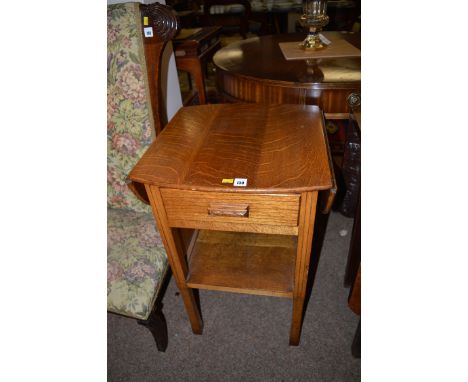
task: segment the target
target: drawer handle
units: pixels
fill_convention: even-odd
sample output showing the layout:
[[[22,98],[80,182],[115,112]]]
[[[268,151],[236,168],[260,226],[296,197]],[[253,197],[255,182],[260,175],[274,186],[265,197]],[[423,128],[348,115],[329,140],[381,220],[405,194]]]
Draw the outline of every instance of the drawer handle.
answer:
[[[213,216],[237,217],[249,217],[249,205],[245,204],[233,204],[217,203],[213,203],[209,205],[208,211],[208,215]]]

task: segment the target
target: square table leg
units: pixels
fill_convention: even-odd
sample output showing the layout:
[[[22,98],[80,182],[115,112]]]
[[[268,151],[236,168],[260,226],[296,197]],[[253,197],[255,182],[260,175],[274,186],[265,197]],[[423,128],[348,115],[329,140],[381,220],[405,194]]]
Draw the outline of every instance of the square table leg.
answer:
[[[159,188],[157,187],[145,185],[146,189],[162,240],[164,244],[169,262],[177,285],[183,300],[191,324],[192,330],[194,334],[202,334],[203,326],[200,311],[196,303],[195,297],[192,289],[186,286],[186,279],[188,271],[188,267],[183,248],[182,239],[178,230],[170,227],[168,222]]]
[[[299,345],[301,331],[302,327],[304,302],[306,293],[313,234],[318,192],[305,192],[301,194],[297,251],[295,268],[293,298],[293,312],[290,333],[290,339],[289,344],[295,346]]]

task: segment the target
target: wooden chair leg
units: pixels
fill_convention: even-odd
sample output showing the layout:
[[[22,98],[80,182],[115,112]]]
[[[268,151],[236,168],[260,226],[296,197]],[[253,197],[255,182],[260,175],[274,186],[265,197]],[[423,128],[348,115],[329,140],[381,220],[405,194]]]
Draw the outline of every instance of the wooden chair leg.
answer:
[[[353,357],[357,358],[361,358],[361,330],[360,325],[361,327],[361,321],[359,321],[359,323],[355,333],[355,336],[352,345],[351,350]]]
[[[188,84],[189,85],[189,89],[192,90],[193,88],[192,82],[192,78],[190,72],[186,72]]]
[[[137,320],[138,324],[142,325],[149,329],[152,334],[155,341],[158,351],[165,352],[168,344],[168,337],[167,326],[165,318],[162,311],[162,304],[158,304],[152,312],[147,320]]]

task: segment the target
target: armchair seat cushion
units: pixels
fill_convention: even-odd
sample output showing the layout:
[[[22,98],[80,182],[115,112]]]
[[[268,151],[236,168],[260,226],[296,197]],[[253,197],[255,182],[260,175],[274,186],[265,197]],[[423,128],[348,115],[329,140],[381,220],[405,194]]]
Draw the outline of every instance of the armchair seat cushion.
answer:
[[[108,311],[140,319],[147,319],[152,309],[166,271],[168,267],[168,263],[165,250],[151,213],[139,212],[123,209],[108,208],[108,230],[107,235],[108,239],[107,272],[107,297]]]

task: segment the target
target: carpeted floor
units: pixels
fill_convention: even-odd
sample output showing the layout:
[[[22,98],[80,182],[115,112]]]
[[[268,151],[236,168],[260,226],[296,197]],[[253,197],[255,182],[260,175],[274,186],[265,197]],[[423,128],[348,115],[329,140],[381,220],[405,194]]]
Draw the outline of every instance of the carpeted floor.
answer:
[[[353,220],[334,212],[329,217],[312,292],[305,314],[300,344],[297,348],[288,346],[292,305],[289,299],[207,291],[201,291],[200,296],[204,327],[203,335],[199,336],[192,334],[182,300],[172,278],[163,299],[163,310],[168,323],[169,344],[165,353],[158,352],[150,332],[137,324],[135,320],[108,314],[108,381],[215,381],[298,381],[343,382],[360,380],[360,360],[352,357],[350,348],[359,319],[347,306],[348,289],[342,286]],[[348,231],[345,236],[339,235],[342,230]]]

